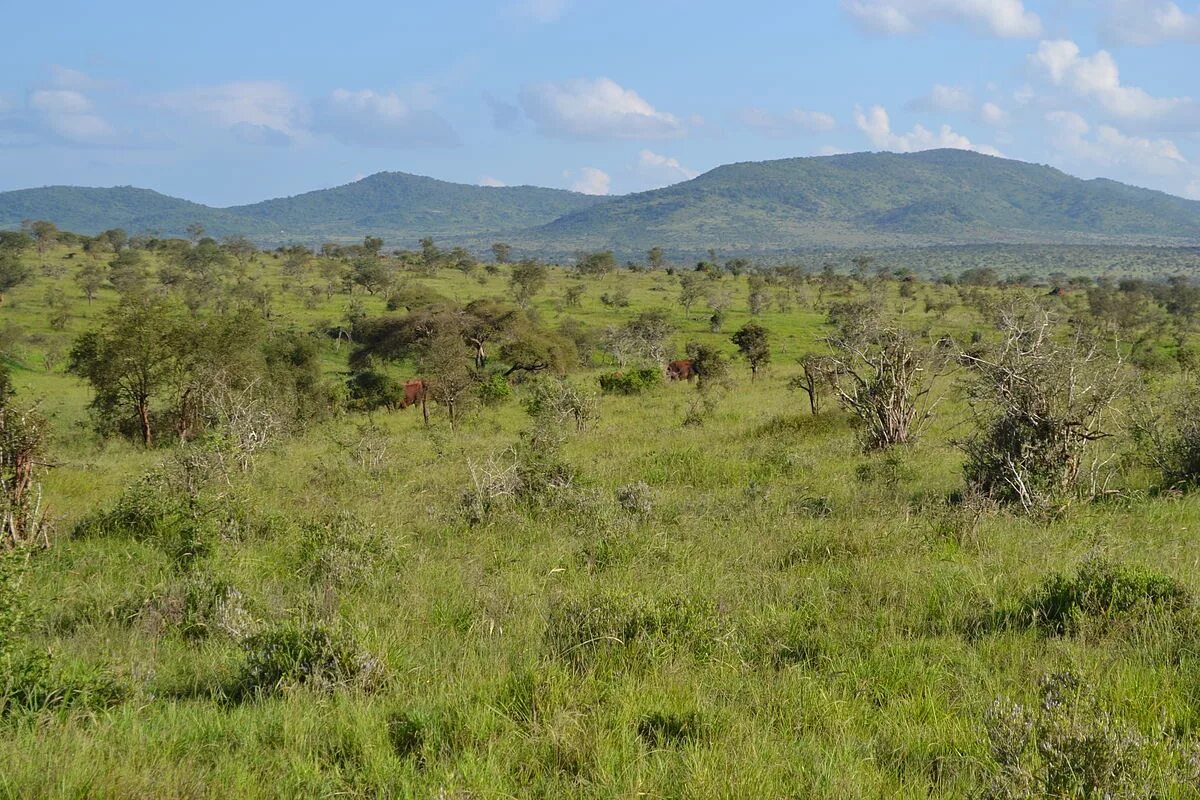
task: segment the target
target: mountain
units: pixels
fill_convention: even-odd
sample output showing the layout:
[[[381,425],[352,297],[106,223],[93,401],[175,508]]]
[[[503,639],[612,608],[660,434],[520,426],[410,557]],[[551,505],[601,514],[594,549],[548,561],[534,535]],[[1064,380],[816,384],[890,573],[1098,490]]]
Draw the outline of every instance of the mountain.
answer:
[[[0,228],[12,228],[27,219],[48,219],[67,230],[91,235],[118,226],[132,233],[151,232],[166,236],[184,236],[189,225],[201,223],[209,234],[218,237],[241,234],[265,243],[294,241],[357,240],[367,235],[380,235],[392,242],[412,246],[420,236],[467,236],[489,232],[530,228],[601,202],[604,198],[556,189],[533,187],[486,187],[458,184],[397,172],[384,172],[343,186],[231,208],[215,208],[133,187],[97,188],[58,186],[0,193]]]
[[[558,257],[583,249],[614,249],[623,258],[659,244],[674,256],[692,256],[714,247],[724,254],[778,254],[823,248],[989,244],[1200,245],[1200,203],[1103,179],[1081,180],[1049,167],[957,150],[935,150],[912,154],[866,153],[731,164],[667,188],[605,199],[551,188],[467,186],[403,173],[380,173],[347,185],[223,210],[131,187],[104,189],[53,187],[0,193],[0,227],[11,227],[28,218],[50,219],[66,229],[90,234],[111,227],[181,236],[189,224],[200,223],[213,235],[244,234],[263,243],[345,241],[375,235],[408,247],[427,234],[444,244],[463,244],[481,250],[501,237],[525,252]]]
[[[715,246],[723,252],[780,252],[819,247],[1007,243],[1085,243],[1200,244],[1200,203],[1107,180],[1079,180],[1056,169],[959,150],[935,150],[911,154],[867,153],[734,164],[719,167],[694,179],[658,190],[625,196],[567,215],[526,234],[526,245],[571,250],[623,245],[622,249],[641,250],[657,244],[673,252]]]

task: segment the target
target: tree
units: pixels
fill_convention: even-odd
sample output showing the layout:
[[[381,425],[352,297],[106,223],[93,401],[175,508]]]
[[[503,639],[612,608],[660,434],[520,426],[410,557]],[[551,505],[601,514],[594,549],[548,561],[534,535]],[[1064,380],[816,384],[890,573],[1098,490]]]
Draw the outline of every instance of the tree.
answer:
[[[768,291],[765,277],[760,274],[751,274],[748,279],[748,306],[751,314],[757,316],[763,313],[770,303],[770,296]]]
[[[45,255],[49,248],[58,241],[60,233],[55,223],[43,220],[35,220],[22,224],[28,230],[34,241],[38,255],[44,264]]]
[[[647,254],[647,264],[652,269],[658,269],[663,267],[665,262],[665,254],[661,247],[656,246],[650,248]]]
[[[714,382],[724,377],[728,370],[728,363],[725,357],[717,348],[710,345],[697,342],[689,342],[686,346],[686,352],[699,379],[698,388],[702,390],[708,388]]]
[[[49,439],[49,424],[35,408],[17,408],[9,392],[0,393],[0,553],[6,550],[32,544],[40,538],[46,541],[47,514],[44,508],[38,476],[47,468],[46,449]],[[5,611],[0,606],[0,615]],[[4,639],[0,635],[0,646]],[[0,658],[4,648],[0,647]]]
[[[523,308],[527,308],[533,298],[545,285],[548,279],[548,271],[547,267],[534,259],[526,259],[513,266],[510,277],[510,281],[517,303]]]
[[[17,254],[7,251],[0,251],[0,305],[3,304],[5,293],[29,279],[32,273],[31,269],[21,259]]]
[[[105,284],[107,277],[105,270],[98,263],[88,263],[75,275],[75,280],[90,305],[97,293]]]
[[[493,255],[495,262],[501,264],[505,264],[510,262],[512,254],[512,249],[510,245],[502,242],[497,242],[492,244],[490,249]]]
[[[393,285],[394,273],[386,262],[377,256],[365,255],[355,259],[351,264],[351,280],[354,285],[360,286],[372,295],[386,291]]]
[[[156,432],[153,405],[177,389],[184,370],[186,337],[182,336],[179,317],[174,308],[161,300],[144,296],[131,296],[109,311],[101,328],[85,333],[77,339],[70,354],[69,371],[87,380],[94,392],[93,406],[103,430],[137,431],[145,448],[154,446]]]
[[[691,307],[704,296],[706,283],[701,274],[696,272],[688,272],[680,274],[680,288],[679,301],[684,311],[685,315],[689,315]]]
[[[833,352],[829,359],[832,378],[831,385],[841,405],[858,419],[864,450],[880,450],[912,442],[932,417],[939,398],[932,394],[935,378],[946,362],[936,345],[926,346],[912,334],[894,325],[884,324],[872,316],[848,315],[827,339]]]
[[[1086,455],[1092,443],[1109,435],[1103,429],[1105,416],[1125,388],[1118,359],[1106,355],[1099,341],[1078,330],[1063,338],[1050,314],[1039,309],[1014,308],[1001,311],[1002,342],[995,348],[961,354],[972,374],[966,390],[977,415],[978,430],[962,444],[967,456],[963,471],[969,489],[1002,504],[1019,504],[1026,512],[1050,511],[1078,495]],[[1091,493],[1095,495],[1098,463],[1093,463]]]
[[[731,340],[738,348],[740,352],[750,365],[752,372],[752,380],[756,379],[759,369],[770,362],[771,354],[769,340],[769,333],[766,329],[754,322],[750,322],[745,325],[734,334]]]
[[[666,360],[668,339],[675,330],[666,311],[659,310],[644,311],[633,319],[618,327],[610,327],[604,334],[602,346],[622,367],[632,361],[660,364]]]
[[[185,229],[189,237],[192,241],[194,243],[205,237],[206,233],[206,229],[204,225],[199,223],[190,223]]]
[[[432,399],[446,408],[452,430],[456,429],[465,404],[471,396],[471,392],[477,382],[469,367],[469,361],[465,356],[470,352],[461,338],[450,330],[440,330],[421,342],[418,351],[417,362],[426,383],[428,393]]]
[[[800,359],[802,374],[791,380],[790,387],[804,391],[809,399],[810,411],[813,416],[819,415],[821,409],[822,389],[829,383],[832,373],[833,367],[828,358],[817,354],[807,354]]]
[[[427,274],[434,274],[440,265],[443,256],[442,252],[436,245],[434,241],[431,237],[424,237],[419,242],[421,249],[421,264],[423,271]]]
[[[617,263],[611,250],[604,251],[584,252],[576,255],[576,267],[580,274],[598,277],[612,273],[617,269]]]

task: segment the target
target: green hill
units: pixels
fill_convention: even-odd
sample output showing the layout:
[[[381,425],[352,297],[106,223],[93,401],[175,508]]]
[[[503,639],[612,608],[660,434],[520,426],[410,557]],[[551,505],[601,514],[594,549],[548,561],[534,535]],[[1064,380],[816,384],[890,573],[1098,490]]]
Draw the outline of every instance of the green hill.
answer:
[[[773,252],[817,247],[1003,243],[1200,243],[1200,203],[1106,180],[1083,181],[1053,168],[955,150],[939,150],[912,154],[869,153],[736,164],[720,167],[689,181],[658,190],[616,198],[607,203],[566,216],[527,234],[528,243],[561,249],[611,247],[636,251],[657,244],[676,252],[692,252],[715,246],[723,252]]]
[[[535,187],[478,187],[401,173],[380,173],[347,185],[220,210],[132,187],[105,189],[54,187],[0,193],[0,227],[12,227],[29,218],[49,219],[68,229],[90,234],[111,227],[181,236],[189,224],[200,223],[213,235],[245,234],[263,243],[345,241],[375,234],[396,245],[411,246],[423,235],[481,250],[500,237],[529,252],[558,257],[582,249],[613,248],[624,258],[659,244],[674,256],[690,256],[714,247],[721,252],[766,255],[834,247],[890,247],[974,244],[1099,244],[1200,245],[1200,203],[1103,179],[1081,180],[1049,167],[957,150],[937,150],[912,154],[866,153],[724,165],[689,181],[653,191],[608,198]]]

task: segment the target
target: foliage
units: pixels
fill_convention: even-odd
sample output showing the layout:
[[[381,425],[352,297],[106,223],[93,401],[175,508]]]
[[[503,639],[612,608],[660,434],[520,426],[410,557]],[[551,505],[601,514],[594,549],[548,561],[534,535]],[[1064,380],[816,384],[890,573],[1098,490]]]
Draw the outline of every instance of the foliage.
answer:
[[[238,674],[226,691],[232,699],[241,700],[281,692],[293,687],[304,686],[326,691],[354,685],[370,687],[381,678],[382,666],[368,654],[360,650],[353,639],[340,631],[316,624],[285,623],[270,628],[247,638],[243,643],[244,661]]]
[[[598,380],[602,391],[608,394],[634,395],[642,393],[661,385],[663,381],[662,371],[657,368],[644,368],[640,369],[619,371],[601,375]]]
[[[731,340],[736,345],[743,356],[751,366],[752,374],[755,378],[760,368],[770,362],[771,356],[769,333],[766,329],[756,323],[751,322],[746,324],[735,333]]]

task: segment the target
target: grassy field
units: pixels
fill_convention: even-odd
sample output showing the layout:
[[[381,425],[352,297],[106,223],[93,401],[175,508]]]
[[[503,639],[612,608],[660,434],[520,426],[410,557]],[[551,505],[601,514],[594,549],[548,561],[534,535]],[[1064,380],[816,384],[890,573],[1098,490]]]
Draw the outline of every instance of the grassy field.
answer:
[[[80,262],[52,252],[51,270],[8,294],[0,311],[22,399],[39,399],[56,433],[44,493],[57,522],[51,548],[33,553],[23,585],[31,609],[22,636],[26,649],[51,654],[54,672],[101,698],[0,718],[0,797],[100,798],[305,797],[517,798],[538,797],[772,798],[1081,797],[1098,782],[1127,797],[1200,798],[1200,617],[1189,600],[1077,616],[1065,627],[999,623],[1056,574],[1069,579],[1101,558],[1170,579],[1186,594],[1200,589],[1200,500],[1188,494],[1154,492],[1144,469],[1122,461],[1117,497],[1041,521],[1002,511],[977,514],[944,501],[962,486],[960,440],[969,430],[969,410],[948,377],[939,417],[917,444],[890,454],[863,455],[848,417],[833,407],[816,418],[788,383],[828,331],[815,286],[755,319],[772,332],[774,364],[754,382],[740,361],[697,427],[682,425],[697,400],[694,385],[670,384],[638,397],[600,396],[598,418],[564,445],[576,482],[536,507],[504,506],[473,525],[461,502],[476,469],[517,442],[530,421],[518,402],[474,410],[455,432],[437,408],[427,429],[418,411],[341,414],[267,450],[250,469],[202,495],[213,538],[183,551],[171,536],[80,524],[132,497],[126,488],[178,457],[170,447],[150,452],[91,432],[86,384],[64,372],[65,352],[116,298],[110,289],[87,304],[71,279]],[[734,353],[728,337],[748,319],[745,278],[724,277],[735,300],[720,334],[709,331],[708,311],[678,309],[678,279],[663,272],[613,275],[588,283],[581,307],[563,310],[560,298],[573,277],[557,268],[534,304],[542,319],[604,327],[654,307],[671,310],[677,347],[696,339]],[[323,677],[262,694],[237,691],[272,646],[262,632],[314,628],[335,634]],[[888,305],[911,325],[967,337],[988,324],[950,288],[923,284],[907,299],[891,283]],[[311,330],[343,320],[349,299],[344,293],[306,303],[286,289],[279,256],[266,254],[251,273],[274,294],[272,325]],[[997,756],[1013,703],[1032,714],[1019,761],[1044,781],[1023,789]],[[459,300],[508,294],[504,271],[479,280],[444,269],[418,281]],[[61,331],[48,325],[47,290],[56,285],[72,297],[71,317]],[[344,372],[347,348],[326,339],[322,357],[331,379]],[[599,301],[623,285],[631,305],[616,309]],[[925,298],[955,301],[942,316],[925,312]],[[575,372],[574,383],[594,389],[599,368]],[[383,312],[382,298],[355,294],[369,313]],[[1083,302],[1070,295],[1052,300],[1069,313]]]

